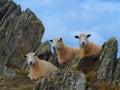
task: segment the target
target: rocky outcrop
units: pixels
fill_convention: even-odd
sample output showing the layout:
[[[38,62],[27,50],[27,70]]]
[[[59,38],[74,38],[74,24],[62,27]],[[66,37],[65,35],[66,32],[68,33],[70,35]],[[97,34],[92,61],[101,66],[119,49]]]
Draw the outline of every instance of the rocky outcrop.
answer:
[[[119,59],[117,60],[118,43],[116,39],[114,38],[110,38],[103,46],[100,56],[99,55],[97,56],[85,57],[80,60],[79,56],[78,58],[77,56],[73,61],[72,59],[72,63],[70,63],[65,67],[64,67],[63,71],[58,71],[54,73],[48,78],[44,78],[40,80],[37,82],[35,88],[34,86],[34,90],[107,90],[105,89],[112,90],[119,90],[120,88],[120,71],[119,73],[120,67],[120,63]]]
[[[113,83],[118,85],[119,87],[120,85],[120,57],[117,61],[117,66],[116,64],[115,70],[113,76]]]
[[[50,62],[51,62],[59,68],[59,70],[50,75],[48,78],[42,78],[40,81],[39,79],[33,89],[36,90],[108,90],[119,90],[120,88],[120,71],[119,73],[120,67],[120,58],[118,59],[117,60],[118,45],[118,41],[114,38],[110,38],[103,46],[103,48],[100,55],[96,56],[85,57],[81,59],[77,55],[72,61],[72,62],[62,65],[61,66],[58,62],[57,57],[55,50],[52,54],[50,43],[47,41],[43,43],[41,41],[42,37],[44,33],[44,27],[42,23],[35,15],[32,11],[28,9],[22,12],[21,9],[20,5],[16,5],[13,1],[9,0],[0,0],[0,81],[4,81],[2,76],[4,76],[11,79],[12,82],[12,77],[19,76],[16,74],[20,73],[24,73],[24,78],[27,82],[26,74],[29,69],[27,66],[26,61],[24,57],[24,55],[31,51],[36,52],[37,52],[38,56],[40,59],[44,59]],[[1,86],[0,84],[0,88],[1,90]]]
[[[49,78],[44,78],[38,81],[36,85],[33,90],[86,90],[87,86],[86,78],[85,74],[84,74],[80,72],[75,71],[73,68],[70,67],[65,70],[66,71],[59,70],[55,72],[51,75],[50,76]],[[73,62],[70,64],[74,64]]]
[[[23,12],[22,13],[20,5],[16,5],[13,1],[4,0],[0,0],[0,73],[1,71],[0,75],[4,75],[8,76],[12,75],[14,76],[16,72],[12,69],[18,69],[23,68],[24,70],[25,64],[24,55],[28,53],[29,52],[34,51],[40,46],[42,37],[44,33],[44,27],[41,21],[37,18],[33,12],[28,9]]]
[[[80,60],[79,61],[77,65],[76,64],[75,69],[82,72],[86,74],[92,71],[96,71],[97,69],[98,62],[99,58],[99,55],[95,55],[97,56],[88,56],[84,57]]]
[[[97,79],[100,81],[108,81],[109,83],[113,81],[113,77],[116,65],[117,65],[117,56],[118,46],[117,48],[118,45],[117,40],[115,38],[111,38],[108,42],[106,42],[104,46],[100,57],[99,60],[100,61],[97,73],[98,73]]]
[[[49,42],[47,41],[45,42],[40,44],[36,51],[34,52],[37,52],[38,57],[43,60],[47,60],[48,61],[52,53],[51,50],[51,46]]]

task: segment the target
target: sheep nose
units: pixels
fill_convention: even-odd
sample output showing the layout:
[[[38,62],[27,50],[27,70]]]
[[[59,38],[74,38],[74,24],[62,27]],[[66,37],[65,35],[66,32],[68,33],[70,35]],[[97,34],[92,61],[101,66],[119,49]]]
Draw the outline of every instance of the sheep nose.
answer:
[[[85,42],[82,42],[82,45],[85,45]]]
[[[30,62],[30,65],[32,65],[32,62]]]

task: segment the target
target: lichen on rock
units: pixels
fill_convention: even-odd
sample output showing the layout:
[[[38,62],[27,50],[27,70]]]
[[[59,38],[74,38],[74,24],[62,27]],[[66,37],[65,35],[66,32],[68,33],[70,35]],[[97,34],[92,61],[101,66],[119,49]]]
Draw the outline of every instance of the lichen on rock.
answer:
[[[86,83],[86,77],[83,73],[79,72],[77,72],[73,70],[70,68],[63,74],[63,73],[60,72],[62,71],[58,71],[54,73],[48,78],[44,78],[38,81],[36,85],[33,90],[86,90],[87,86],[86,87],[87,83],[86,85],[87,81]]]
[[[25,65],[24,67],[26,61],[25,60],[24,55],[29,52],[34,51],[36,50],[41,43],[41,40],[44,33],[44,27],[42,23],[35,15],[30,9],[28,9],[23,12],[21,9],[20,5],[15,4],[13,1],[3,0],[1,0],[0,3],[2,6],[0,8],[0,16],[1,14],[0,21],[0,52],[1,50],[0,55],[0,73],[1,71],[0,75],[4,75],[8,76],[7,73],[5,73],[8,69],[9,71],[13,70],[14,71],[11,67],[12,66],[14,66],[18,68],[19,69],[24,69]],[[11,70],[9,70],[10,68]]]
[[[3,83],[4,82],[4,78],[9,78],[10,82],[12,81],[12,80],[17,82],[18,83],[17,79],[24,80],[22,82],[30,81],[26,83],[30,83],[33,87],[33,81],[31,81],[26,77],[28,73],[29,68],[24,57],[24,55],[30,52],[37,52],[38,56],[40,59],[44,59],[52,63],[59,68],[59,70],[53,73],[47,78],[43,78],[37,81],[37,82],[34,86],[33,90],[108,90],[119,90],[120,88],[120,58],[118,59],[117,60],[118,46],[118,41],[114,37],[109,39],[103,46],[103,48],[100,55],[96,56],[91,56],[85,57],[81,59],[77,56],[70,62],[64,65],[60,65],[58,62],[57,56],[55,50],[53,53],[51,50],[51,46],[49,42],[47,41],[43,43],[41,42],[44,32],[44,27],[42,23],[30,9],[26,9],[25,11],[21,11],[21,6],[16,4],[11,0],[0,0],[0,53],[0,79]],[[31,85],[30,87],[28,90],[31,90]],[[11,88],[9,87],[8,86],[7,90]],[[21,90],[21,86],[18,84],[20,87],[20,90]]]
[[[99,67],[97,72],[98,74],[97,79],[101,81],[105,81],[112,82],[113,78],[113,76],[117,62],[117,55],[118,47],[117,40],[115,38],[111,38],[107,41],[109,42],[106,42],[104,47],[103,48],[101,55],[99,59],[100,63],[99,62]]]

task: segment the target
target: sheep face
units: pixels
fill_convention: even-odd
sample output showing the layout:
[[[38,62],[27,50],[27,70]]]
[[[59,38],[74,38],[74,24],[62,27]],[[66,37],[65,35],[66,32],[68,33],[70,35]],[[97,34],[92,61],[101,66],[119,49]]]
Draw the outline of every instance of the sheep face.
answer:
[[[88,35],[82,34],[78,35],[76,35],[75,38],[79,39],[80,46],[84,47],[84,46],[88,45],[88,41],[89,43],[88,38],[92,35],[90,34],[86,34]]]
[[[28,53],[28,54],[24,56],[27,58],[27,62],[29,65],[33,65],[35,63],[35,59],[36,53]]]
[[[58,48],[62,48],[63,42],[62,43],[62,38],[57,38],[53,40],[51,40],[49,41],[53,43],[53,47]]]

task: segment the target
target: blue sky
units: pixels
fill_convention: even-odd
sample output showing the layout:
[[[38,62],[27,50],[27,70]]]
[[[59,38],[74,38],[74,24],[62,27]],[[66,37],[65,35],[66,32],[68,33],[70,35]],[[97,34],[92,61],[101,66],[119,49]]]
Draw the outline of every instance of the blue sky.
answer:
[[[62,37],[65,44],[71,46],[75,47],[79,47],[78,42],[73,36],[81,33],[89,34],[88,33],[92,34],[92,35],[89,40],[96,43],[97,44],[101,45],[111,37],[115,37],[118,41],[119,46],[118,46],[120,51],[120,0],[14,0],[16,3],[21,5],[23,11],[24,10],[27,8],[30,8],[43,23],[45,27],[45,33],[43,37],[43,42],[50,39],[53,39],[58,37]],[[120,53],[118,55],[120,58]]]

